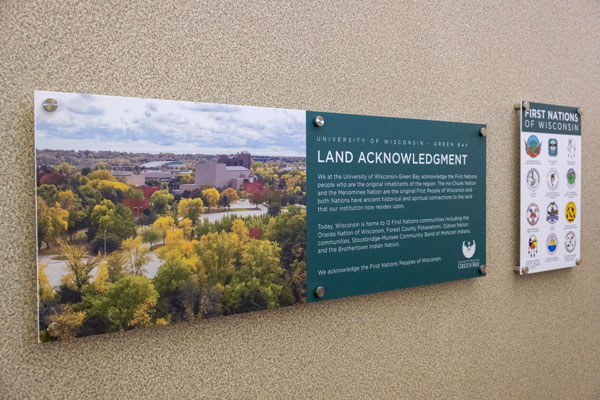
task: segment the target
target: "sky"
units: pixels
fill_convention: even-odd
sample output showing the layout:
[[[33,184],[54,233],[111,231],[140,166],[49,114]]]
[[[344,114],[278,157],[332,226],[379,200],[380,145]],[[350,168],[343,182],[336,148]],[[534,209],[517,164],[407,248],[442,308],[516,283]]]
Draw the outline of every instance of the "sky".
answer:
[[[182,154],[229,154],[246,151],[254,155],[277,156],[306,156],[305,125],[305,111],[296,110],[177,101],[40,91],[35,91],[35,129],[36,149],[85,150],[107,150],[140,153],[155,153],[166,152]],[[55,98],[59,107],[53,112],[44,111],[42,105],[45,98]]]

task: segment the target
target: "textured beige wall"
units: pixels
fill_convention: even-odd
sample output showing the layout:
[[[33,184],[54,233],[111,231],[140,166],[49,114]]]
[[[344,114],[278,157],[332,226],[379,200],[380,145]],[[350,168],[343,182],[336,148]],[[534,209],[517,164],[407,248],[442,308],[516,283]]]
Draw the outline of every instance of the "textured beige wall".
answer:
[[[222,1],[211,3],[167,0],[150,5],[142,1],[64,2],[4,1],[0,4],[0,256],[0,398],[357,398],[600,399],[600,270],[599,221],[600,112],[600,6],[597,1],[530,2],[502,1],[495,5],[479,1],[458,5],[446,0],[430,6],[420,2],[308,2]],[[37,344],[34,202],[33,89],[253,105],[481,123],[488,123],[488,277],[167,327],[86,338],[67,343]],[[512,271],[518,255],[518,121],[512,105],[520,99],[579,106],[585,110],[583,125],[583,265],[579,268],[520,277]]]

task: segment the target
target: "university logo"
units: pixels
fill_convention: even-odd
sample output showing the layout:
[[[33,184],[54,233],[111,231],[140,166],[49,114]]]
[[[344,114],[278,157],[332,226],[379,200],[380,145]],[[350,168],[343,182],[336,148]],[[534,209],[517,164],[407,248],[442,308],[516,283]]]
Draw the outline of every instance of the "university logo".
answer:
[[[538,205],[535,203],[531,203],[527,208],[527,213],[526,217],[527,221],[531,226],[535,226],[539,220],[539,216],[540,212]]]
[[[528,171],[527,175],[527,179],[526,177],[528,189],[531,191],[536,191],[539,185],[540,179],[539,173],[536,168],[532,168]]]
[[[573,168],[570,168],[567,172],[567,182],[569,187],[572,188],[575,186],[576,176],[575,172]]]
[[[559,175],[557,170],[553,168],[548,171],[547,177],[547,181],[548,189],[552,191],[556,190],[558,186],[559,182]]]
[[[551,224],[553,224],[557,222],[559,218],[559,209],[556,203],[557,202],[550,202],[547,208],[547,213],[546,220]]]
[[[537,236],[533,235],[531,235],[528,242],[528,253],[531,258],[533,258],[537,255],[538,247],[538,241]]]
[[[569,137],[568,142],[567,150],[568,152],[568,158],[570,159],[574,159],[576,155],[576,146],[573,139]]]
[[[565,239],[565,248],[569,253],[573,252],[576,246],[576,238],[574,232],[570,231],[566,234]]]
[[[558,240],[557,236],[553,233],[548,236],[547,243],[547,251],[550,255],[554,255],[556,253],[558,246]]]
[[[548,142],[548,152],[549,156],[553,157],[557,157],[558,143],[557,139],[553,138],[550,138]]]
[[[472,258],[475,253],[476,249],[476,244],[474,240],[472,242],[470,241],[467,242],[463,241],[462,247],[462,251],[465,258],[469,259]]]
[[[539,140],[536,135],[531,135],[527,140],[525,143],[526,147],[526,151],[529,156],[533,158],[537,157],[540,154],[541,150],[541,144]]]
[[[572,202],[568,202],[565,211],[565,216],[568,222],[571,223],[576,219],[576,207],[575,203],[571,201]]]

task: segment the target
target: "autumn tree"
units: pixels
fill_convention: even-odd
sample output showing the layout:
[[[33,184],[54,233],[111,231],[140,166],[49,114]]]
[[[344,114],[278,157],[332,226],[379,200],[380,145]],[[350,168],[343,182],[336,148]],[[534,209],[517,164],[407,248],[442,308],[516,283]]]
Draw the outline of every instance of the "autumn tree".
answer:
[[[211,285],[227,282],[235,271],[240,266],[243,247],[239,237],[235,234],[222,231],[217,233],[210,233],[203,235],[194,247],[198,258],[196,265],[198,274],[204,274]]]
[[[249,233],[244,221],[243,220],[238,218],[238,219],[233,220],[232,224],[231,231],[236,234],[241,242],[242,243],[246,243],[249,239]]]
[[[219,198],[220,196],[218,190],[214,188],[208,188],[204,190],[203,189],[202,194],[207,201],[207,205],[209,209],[210,210],[214,209],[218,207]]]
[[[187,218],[195,223],[200,215],[204,212],[204,206],[203,202],[201,198],[196,198],[192,199],[182,199],[178,204],[178,214],[179,218]]]
[[[105,261],[107,269],[108,276],[107,277],[108,282],[114,283],[126,275],[126,265],[128,261],[128,256],[124,252],[118,251],[114,251],[105,257]]]
[[[153,227],[156,230],[162,234],[163,241],[163,245],[166,241],[166,239],[167,233],[173,231],[175,226],[175,222],[174,222],[173,218],[167,216],[165,217],[160,217],[154,222]]]
[[[183,174],[179,176],[181,177],[180,182],[183,184],[194,184],[195,180],[194,181],[194,176],[190,174]]]
[[[82,291],[85,285],[87,285],[91,277],[90,274],[93,269],[97,266],[101,259],[101,257],[97,257],[87,256],[87,252],[85,247],[76,245],[69,244],[61,240],[58,245],[60,245],[59,252],[65,259],[68,268],[70,272],[67,275],[63,276],[63,282],[68,286],[70,286],[80,292]]]
[[[64,191],[58,192],[57,197],[58,204],[60,204],[61,208],[69,212],[68,223],[68,231],[71,242],[74,234],[77,230],[83,228],[86,217],[86,213],[83,209],[81,199],[69,189]]]
[[[108,269],[107,264],[99,264],[97,270],[96,275],[93,282],[93,287],[96,292],[101,294],[106,292],[109,283],[108,278]]]
[[[39,300],[40,304],[42,304],[53,299],[54,293],[52,286],[50,284],[48,276],[45,270],[49,264],[46,263],[38,262],[38,280],[39,296]]]
[[[116,181],[116,179],[109,170],[103,169],[99,169],[90,173],[87,177],[90,180],[101,180],[112,181]]]
[[[257,205],[257,206],[265,202],[266,199],[265,194],[265,190],[263,184],[260,182],[256,181],[254,182],[245,184],[244,188],[247,193],[249,197],[249,201],[253,204]]]
[[[221,195],[221,199],[224,200],[224,205],[228,206],[233,203],[234,203],[239,200],[238,192],[234,189],[230,187],[227,188],[222,191]]]
[[[192,238],[193,225],[192,220],[188,218],[184,218],[183,220],[179,221],[178,226],[183,232],[184,236],[187,240],[191,240]]]
[[[50,243],[53,243],[61,237],[68,229],[68,223],[69,213],[67,210],[63,210],[59,203],[56,203],[53,207],[48,206],[42,198],[38,196],[37,203],[38,243],[39,248],[41,248],[42,241],[46,243],[48,248],[50,248]]]
[[[85,317],[85,312],[81,311],[74,311],[71,305],[60,305],[56,313],[52,314],[49,319],[50,323],[47,328],[48,334],[52,337],[58,338],[60,340],[67,340],[76,337],[78,329],[82,323]]]
[[[130,273],[136,275],[141,275],[144,271],[144,265],[150,261],[149,250],[147,246],[142,243],[142,238],[138,236],[134,238],[128,238],[122,241],[122,246],[123,250],[128,256],[128,262],[127,266]]]

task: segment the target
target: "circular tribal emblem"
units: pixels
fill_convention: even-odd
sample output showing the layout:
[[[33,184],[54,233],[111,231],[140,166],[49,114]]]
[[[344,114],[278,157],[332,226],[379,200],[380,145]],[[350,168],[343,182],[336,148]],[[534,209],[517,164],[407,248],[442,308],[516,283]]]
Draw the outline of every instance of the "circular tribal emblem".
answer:
[[[557,202],[550,202],[547,207],[547,213],[546,220],[551,224],[553,224],[557,222],[559,218],[559,209],[556,203]]]
[[[541,143],[537,137],[538,136],[532,135],[531,134],[525,143],[526,149],[527,154],[531,157],[534,158],[536,157],[540,154],[541,150]]]
[[[547,181],[548,189],[552,191],[556,190],[558,186],[559,182],[559,175],[557,170],[553,168],[548,171],[547,176]]]
[[[556,253],[558,246],[558,240],[557,236],[553,233],[551,233],[548,237],[546,245],[547,245],[547,250],[548,254],[553,255]]]
[[[537,236],[533,235],[532,234],[529,238],[528,243],[528,253],[531,258],[535,257],[537,255],[538,247],[538,241]]]
[[[531,203],[527,208],[527,213],[526,218],[528,223],[532,226],[536,225],[539,220],[540,211],[538,205],[535,203]]]
[[[568,201],[565,211],[565,216],[568,222],[571,223],[576,219],[576,206],[574,202],[570,201],[569,203]]]
[[[567,177],[567,183],[570,188],[572,188],[575,186],[576,178],[576,174],[574,169],[572,168],[570,168],[567,172],[566,179]]]
[[[565,249],[570,253],[574,251],[576,246],[576,237],[574,233],[575,232],[570,231],[566,234],[565,239]]]
[[[539,172],[534,168],[532,168],[528,171],[526,180],[527,186],[530,191],[536,191],[539,186],[540,178]]]

